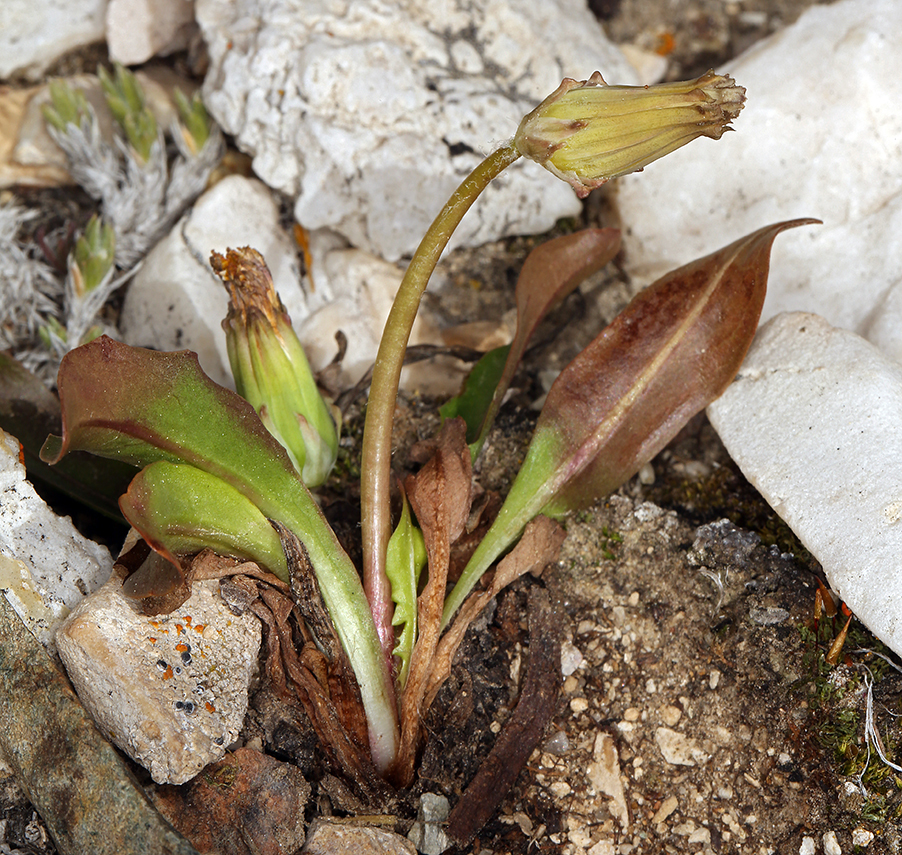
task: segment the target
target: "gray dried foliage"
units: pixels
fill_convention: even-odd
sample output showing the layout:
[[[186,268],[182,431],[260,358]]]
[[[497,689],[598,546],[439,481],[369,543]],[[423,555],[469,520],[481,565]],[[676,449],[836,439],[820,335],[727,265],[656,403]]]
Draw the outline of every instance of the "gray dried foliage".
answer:
[[[215,127],[203,148],[194,156],[186,148],[179,125],[170,131],[179,151],[170,169],[162,131],[153,145],[147,163],[142,163],[124,140],[116,138],[115,149],[102,139],[95,116],[91,111],[78,127],[70,122],[63,132],[48,124],[48,130],[67,157],[70,174],[91,196],[100,201],[103,219],[112,224],[116,235],[116,265],[122,270],[129,270],[137,264],[203,190],[212,171],[221,158],[223,146],[221,133]]]
[[[14,204],[0,205],[0,349],[11,349],[25,341],[34,341],[45,317],[58,311],[56,302],[61,292],[61,286],[50,267],[24,248],[19,240],[24,224],[35,217],[36,213]]]
[[[115,264],[101,283],[88,293],[79,293],[71,272],[63,283],[47,264],[40,261],[22,243],[22,225],[37,214],[16,205],[0,206],[0,348],[11,350],[24,365],[52,383],[60,358],[83,340],[113,292],[132,277],[146,255],[205,188],[210,175],[221,158],[224,146],[221,132],[214,126],[206,143],[196,155],[191,152],[177,122],[170,131],[178,152],[171,161],[162,132],[153,145],[148,161],[143,164],[124,140],[117,138],[112,146],[103,139],[93,110],[77,125],[70,123],[63,132],[48,124],[48,131],[66,155],[70,174],[100,206],[100,214],[115,231]],[[52,317],[65,331],[64,337],[46,324]],[[101,330],[115,336],[117,332],[101,324]],[[38,330],[43,330],[47,343],[38,341]]]

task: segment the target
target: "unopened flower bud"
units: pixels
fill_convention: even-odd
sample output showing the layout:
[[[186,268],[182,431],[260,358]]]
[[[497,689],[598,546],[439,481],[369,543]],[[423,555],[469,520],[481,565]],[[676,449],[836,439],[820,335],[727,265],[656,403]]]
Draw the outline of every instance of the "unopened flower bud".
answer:
[[[250,247],[227,251],[226,257],[214,252],[210,263],[230,292],[229,310],[223,325],[226,335],[228,354],[238,393],[253,405],[267,429],[286,449],[295,467],[308,486],[317,486],[325,480],[334,465],[338,446],[338,430],[329,407],[319,393],[305,354],[284,307],[275,290],[271,275],[261,254]]]
[[[700,136],[719,139],[743,107],[746,89],[735,85],[733,78],[710,71],[695,80],[642,86],[609,86],[597,71],[586,81],[564,80],[558,89],[522,120],[513,143],[521,154],[539,163],[572,185],[581,198],[612,178],[640,170],[646,165]]]

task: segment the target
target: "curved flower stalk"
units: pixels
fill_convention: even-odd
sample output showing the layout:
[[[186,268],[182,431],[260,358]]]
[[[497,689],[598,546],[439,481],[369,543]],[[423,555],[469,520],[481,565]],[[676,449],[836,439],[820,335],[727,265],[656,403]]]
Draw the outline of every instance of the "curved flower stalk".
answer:
[[[490,154],[460,185],[428,229],[407,268],[385,326],[374,368],[363,439],[361,497],[364,567],[364,583],[386,654],[392,650],[391,601],[385,565],[390,528],[389,502],[392,422],[405,351],[422,294],[450,236],[477,197],[493,179],[521,156],[532,159],[571,184],[581,197],[611,178],[637,170],[703,134],[718,139],[743,106],[745,89],[736,86],[731,78],[709,73],[691,82],[640,87],[608,86],[597,72],[584,82],[565,79],[559,88],[523,120],[513,141]]]

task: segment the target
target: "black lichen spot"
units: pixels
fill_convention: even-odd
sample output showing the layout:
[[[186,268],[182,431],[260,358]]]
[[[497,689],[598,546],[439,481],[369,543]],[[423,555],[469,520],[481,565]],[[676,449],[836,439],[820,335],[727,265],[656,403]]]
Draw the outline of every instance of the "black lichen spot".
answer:
[[[474,154],[474,149],[466,143],[458,142],[453,143],[448,141],[447,139],[443,139],[443,141],[447,147],[451,157],[456,157],[465,154]]]

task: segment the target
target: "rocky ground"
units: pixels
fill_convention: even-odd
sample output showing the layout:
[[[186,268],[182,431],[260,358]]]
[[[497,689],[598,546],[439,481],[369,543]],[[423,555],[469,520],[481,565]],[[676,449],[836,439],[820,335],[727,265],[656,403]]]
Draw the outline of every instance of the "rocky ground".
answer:
[[[902,777],[877,752],[892,760],[902,732],[898,725],[902,677],[880,644],[852,620],[843,650],[830,649],[846,622],[842,611],[816,613],[816,594],[821,578],[817,564],[741,476],[702,415],[646,469],[615,495],[567,521],[568,537],[558,565],[512,589],[468,636],[461,664],[436,704],[418,783],[396,807],[396,830],[407,833],[422,792],[443,793],[453,804],[510,717],[529,664],[528,587],[545,586],[561,618],[563,685],[552,724],[497,813],[464,851],[488,855],[540,852],[580,855],[674,852],[727,853],[902,852]],[[810,3],[803,0],[641,2],[637,0],[593,0],[612,38],[667,56],[669,79],[702,73],[797,17]],[[480,478],[485,486],[504,490],[522,453],[532,415],[527,405],[542,393],[544,373],[558,368],[627,300],[631,283],[616,271],[587,285],[559,311],[557,321],[575,321],[562,341],[532,355],[528,379],[505,411],[488,449]],[[437,315],[449,324],[500,316],[511,307],[511,282],[532,241],[523,238],[455,254],[445,263],[445,290],[431,298]],[[11,778],[0,784],[1,850],[48,854],[55,851],[41,821]],[[266,721],[264,699],[256,699],[242,739],[284,757],[286,747]],[[398,433],[403,447],[435,426],[434,408],[411,396]],[[342,812],[341,800],[323,784],[308,803],[308,817]],[[612,214],[605,200],[588,201],[585,221],[609,223]]]

